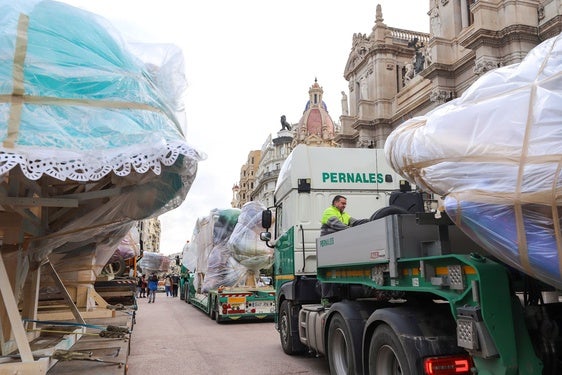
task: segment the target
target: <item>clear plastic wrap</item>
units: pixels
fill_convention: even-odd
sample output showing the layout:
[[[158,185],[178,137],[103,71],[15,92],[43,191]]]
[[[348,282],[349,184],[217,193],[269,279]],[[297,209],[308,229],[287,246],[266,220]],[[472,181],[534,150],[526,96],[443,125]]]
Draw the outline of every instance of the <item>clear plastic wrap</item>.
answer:
[[[231,234],[235,227],[240,213],[240,209],[226,209],[220,210],[216,209],[211,212],[211,217],[209,221],[212,225],[212,231],[213,235],[211,240],[212,248],[208,256],[204,261],[208,267],[202,284],[202,291],[207,292],[212,289],[222,286],[230,286],[235,285],[245,272],[232,258],[232,253],[230,249],[227,245]]]
[[[148,274],[160,272],[168,272],[170,267],[170,261],[169,257],[159,253],[151,252],[144,251],[141,259],[138,264],[141,269],[143,274],[147,275]]]
[[[117,247],[117,251],[122,258],[126,260],[134,258],[140,256],[140,235],[138,229],[135,224],[121,241]]]
[[[196,268],[197,262],[197,255],[191,243],[192,242],[187,242],[184,246],[182,250],[181,264],[185,267],[191,272],[194,272]]]
[[[243,206],[235,228],[228,241],[228,245],[232,250],[232,255],[240,264],[253,271],[256,276],[259,276],[259,270],[270,267],[273,262],[273,249],[269,248],[264,241],[260,240],[260,234],[263,230],[261,223],[262,211],[266,209],[264,205],[255,201],[250,201]]]
[[[198,219],[194,230],[192,239],[188,247],[188,252],[184,247],[184,260],[188,253],[195,253],[188,256],[197,258],[195,286],[198,290],[205,292],[223,286],[227,287],[238,286],[255,286],[260,269],[270,267],[273,260],[273,252],[259,240],[259,228],[261,228],[261,211],[265,208],[261,204],[254,202],[249,202],[241,209],[215,209],[211,211],[209,216]]]
[[[386,157],[395,170],[423,189],[445,196],[445,209],[458,226],[493,255],[510,266],[558,288],[562,288],[562,239],[560,227],[562,144],[562,36],[558,35],[542,43],[531,51],[521,63],[496,69],[482,76],[459,98],[444,104],[425,115],[408,120],[391,133],[385,145]]]

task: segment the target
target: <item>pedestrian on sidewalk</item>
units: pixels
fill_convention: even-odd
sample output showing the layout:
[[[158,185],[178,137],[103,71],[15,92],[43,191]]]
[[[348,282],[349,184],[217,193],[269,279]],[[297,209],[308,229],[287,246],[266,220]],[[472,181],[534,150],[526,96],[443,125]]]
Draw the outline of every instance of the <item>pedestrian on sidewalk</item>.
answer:
[[[142,294],[142,279],[139,275],[137,283],[136,298],[141,298]]]
[[[165,290],[166,296],[172,296],[172,280],[170,275],[166,275],[165,282],[164,287],[165,285]]]
[[[148,298],[148,303],[154,303],[155,301],[155,297],[158,286],[158,277],[153,273],[149,279],[148,286],[149,291]]]
[[[171,278],[172,282],[172,293],[173,297],[177,297],[178,296],[178,292],[180,279],[179,275],[175,274],[173,274]]]
[[[141,292],[141,298],[144,298],[148,296],[148,282],[146,278],[146,275],[143,275],[141,281],[142,281]]]
[[[146,286],[147,284],[146,277],[147,276],[143,275],[139,278],[137,285],[137,298],[145,298],[146,296]]]

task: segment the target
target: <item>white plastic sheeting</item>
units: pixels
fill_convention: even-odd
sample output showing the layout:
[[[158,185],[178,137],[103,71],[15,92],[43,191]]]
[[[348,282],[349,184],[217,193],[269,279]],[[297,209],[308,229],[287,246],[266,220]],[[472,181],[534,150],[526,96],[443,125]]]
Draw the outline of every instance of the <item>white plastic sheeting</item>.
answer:
[[[562,183],[562,36],[558,35],[542,43],[531,51],[521,63],[496,69],[482,76],[459,98],[444,104],[425,115],[409,119],[391,133],[385,144],[386,156],[393,168],[419,187],[445,197],[445,210],[464,231],[506,264],[558,288],[562,288],[562,239],[560,225],[560,214]]]

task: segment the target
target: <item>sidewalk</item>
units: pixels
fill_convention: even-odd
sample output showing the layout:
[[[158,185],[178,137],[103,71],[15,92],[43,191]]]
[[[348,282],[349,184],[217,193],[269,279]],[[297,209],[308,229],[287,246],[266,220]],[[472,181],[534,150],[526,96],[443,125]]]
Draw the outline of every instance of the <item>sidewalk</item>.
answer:
[[[180,344],[186,340],[186,327],[187,321],[186,316],[176,309],[186,303],[178,297],[169,297],[161,292],[156,292],[155,303],[148,304],[148,298],[137,298],[138,310],[136,316],[136,323],[133,329],[130,354],[128,360],[128,375],[154,374],[159,375],[169,375],[185,373],[189,366],[187,359],[187,352]]]

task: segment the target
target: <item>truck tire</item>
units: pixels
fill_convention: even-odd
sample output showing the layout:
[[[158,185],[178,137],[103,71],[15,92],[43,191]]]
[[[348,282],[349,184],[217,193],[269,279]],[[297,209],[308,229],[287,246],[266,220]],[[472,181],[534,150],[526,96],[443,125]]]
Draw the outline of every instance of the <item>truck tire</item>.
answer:
[[[298,335],[298,317],[292,313],[291,304],[289,301],[285,300],[281,304],[279,312],[279,318],[278,322],[280,339],[283,351],[289,355],[302,354],[305,350],[305,346],[300,341]],[[296,331],[297,333],[291,333]]]
[[[354,362],[352,348],[352,338],[344,319],[341,314],[335,314],[330,323],[327,341],[327,353],[329,364],[330,374],[335,375],[348,375],[355,374]]]
[[[369,354],[368,375],[411,375],[409,363],[406,355],[398,337],[390,327],[386,324],[382,324],[375,329],[371,340],[369,350]]]

